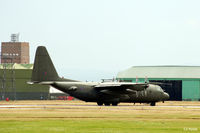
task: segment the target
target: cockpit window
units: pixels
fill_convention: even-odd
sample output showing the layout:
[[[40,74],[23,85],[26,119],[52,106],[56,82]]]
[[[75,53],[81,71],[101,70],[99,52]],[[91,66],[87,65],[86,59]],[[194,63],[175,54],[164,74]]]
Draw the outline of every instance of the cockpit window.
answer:
[[[163,91],[161,87],[159,86],[157,86],[157,90],[162,91]]]
[[[160,86],[160,90],[163,91],[163,90]]]

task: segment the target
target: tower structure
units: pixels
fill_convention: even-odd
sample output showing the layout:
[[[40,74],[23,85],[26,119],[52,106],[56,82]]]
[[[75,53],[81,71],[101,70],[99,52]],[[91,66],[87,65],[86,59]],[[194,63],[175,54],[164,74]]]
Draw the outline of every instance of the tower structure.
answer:
[[[29,53],[29,43],[27,42],[19,42],[19,34],[12,34],[11,37],[11,41],[9,42],[2,42],[1,49],[1,63],[12,63],[25,64],[29,64],[30,60]]]

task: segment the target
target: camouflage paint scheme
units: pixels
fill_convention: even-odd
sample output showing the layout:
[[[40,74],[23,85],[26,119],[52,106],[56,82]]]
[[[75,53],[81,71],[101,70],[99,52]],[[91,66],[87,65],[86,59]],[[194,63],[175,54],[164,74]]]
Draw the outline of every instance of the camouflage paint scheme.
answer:
[[[75,80],[60,78],[58,75],[49,55],[45,47],[43,46],[39,46],[36,51],[35,59],[34,64],[31,81],[31,82],[28,83],[35,83],[47,85],[50,85],[74,97],[87,102],[96,102],[100,106],[104,104],[104,105],[108,106],[112,104],[114,106],[118,105],[120,102],[143,103],[150,103],[151,106],[155,106],[155,103],[161,101],[165,102],[164,101],[168,99],[169,99],[169,95],[165,92],[163,90],[160,86],[154,84],[146,83],[139,83],[117,82],[83,82]]]

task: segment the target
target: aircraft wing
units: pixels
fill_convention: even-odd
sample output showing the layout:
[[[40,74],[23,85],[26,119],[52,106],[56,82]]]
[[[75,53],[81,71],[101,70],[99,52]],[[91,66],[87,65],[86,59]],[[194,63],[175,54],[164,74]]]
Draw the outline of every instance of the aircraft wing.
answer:
[[[106,83],[100,83],[94,87],[97,89],[102,90],[117,91],[141,91],[147,88],[148,86],[148,84],[146,83],[135,83],[119,82],[110,82]]]

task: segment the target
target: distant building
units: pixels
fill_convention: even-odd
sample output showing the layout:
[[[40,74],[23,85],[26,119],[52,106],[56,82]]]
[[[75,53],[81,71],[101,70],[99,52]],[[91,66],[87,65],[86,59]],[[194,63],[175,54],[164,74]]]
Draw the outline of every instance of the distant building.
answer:
[[[0,100],[4,100],[7,98],[9,98],[11,100],[47,100],[49,97],[49,86],[47,85],[42,85],[36,84],[30,85],[26,83],[31,80],[32,71],[33,67],[33,64],[18,64],[14,63],[16,64],[0,64]],[[6,66],[6,70],[5,68]]]
[[[117,75],[117,79],[121,81],[130,82],[139,82],[143,83],[147,80],[150,82],[160,83],[162,84],[158,84],[170,95],[170,100],[176,100],[178,101],[185,100],[200,101],[200,66],[135,66],[120,72]]]
[[[11,42],[2,42],[1,47],[1,63],[13,63],[24,64],[28,64],[30,63],[29,59],[30,61],[29,52],[29,43],[27,42],[19,42],[19,34],[12,34],[11,37]]]
[[[11,100],[44,100],[49,98],[49,86],[45,85],[34,84],[32,85],[28,85],[27,82],[31,80],[32,71],[33,67],[33,64],[29,64],[29,43],[27,42],[19,42],[19,34],[12,34],[11,37],[11,41],[9,42],[2,42],[1,47],[1,56],[0,73],[0,100],[6,100],[4,99],[8,98]]]

